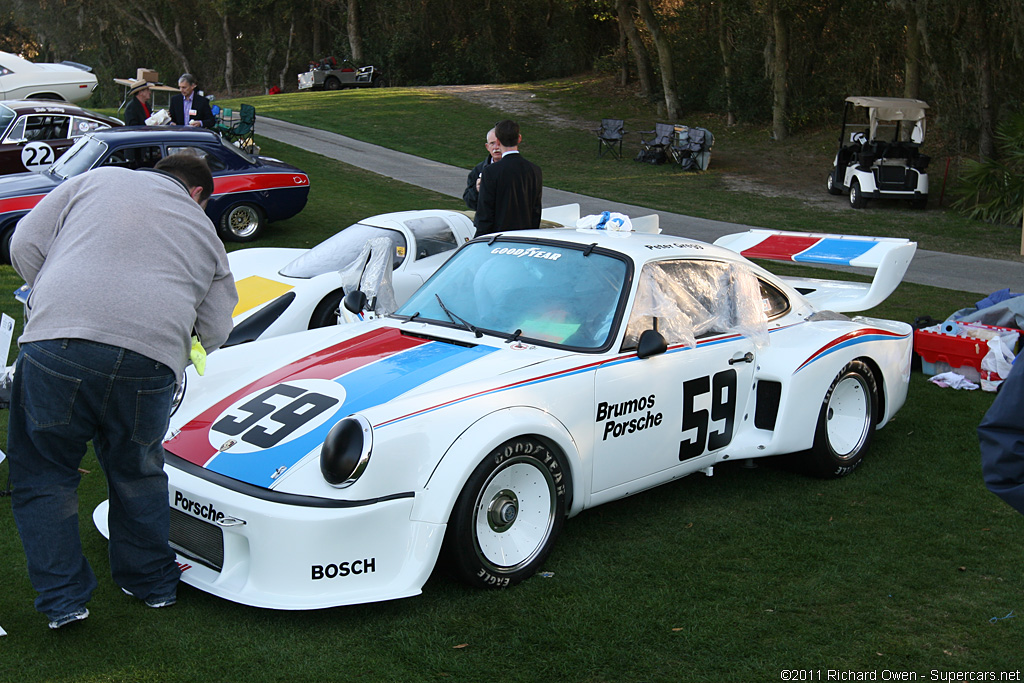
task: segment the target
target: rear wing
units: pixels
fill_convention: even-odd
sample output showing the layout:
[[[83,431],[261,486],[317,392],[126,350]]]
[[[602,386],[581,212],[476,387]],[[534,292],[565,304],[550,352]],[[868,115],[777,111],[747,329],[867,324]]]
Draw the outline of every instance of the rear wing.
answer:
[[[864,283],[808,278],[784,277],[784,281],[800,291],[818,309],[839,312],[861,311],[874,307],[886,299],[901,282],[916,250],[917,244],[904,238],[884,238],[778,231],[755,229],[747,232],[727,235],[716,240],[715,244],[735,251],[747,258],[786,261],[800,263],[871,269],[875,271],[871,283]]]

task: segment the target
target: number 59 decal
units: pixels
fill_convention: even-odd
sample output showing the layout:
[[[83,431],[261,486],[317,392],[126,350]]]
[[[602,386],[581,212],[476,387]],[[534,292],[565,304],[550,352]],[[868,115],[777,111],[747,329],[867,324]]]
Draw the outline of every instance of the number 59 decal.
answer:
[[[684,435],[695,430],[691,437],[680,441],[679,460],[683,461],[713,451],[723,448],[731,442],[735,419],[737,392],[737,375],[735,370],[730,369],[717,373],[713,377],[705,376],[685,381],[683,387],[682,431]],[[698,398],[710,392],[710,410],[705,408],[696,409],[695,405]],[[708,431],[713,422],[717,428],[713,431]]]
[[[346,394],[344,388],[338,383],[321,379],[304,379],[291,381],[261,389],[240,399],[214,420],[209,433],[210,444],[219,450],[232,439],[237,442],[230,447],[231,453],[243,453],[266,449],[294,440],[323,424],[335,414],[344,401]]]

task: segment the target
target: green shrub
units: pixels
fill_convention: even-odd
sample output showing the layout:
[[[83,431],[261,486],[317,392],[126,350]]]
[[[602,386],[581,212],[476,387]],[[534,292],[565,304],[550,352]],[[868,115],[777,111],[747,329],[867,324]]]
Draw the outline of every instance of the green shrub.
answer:
[[[996,132],[999,157],[980,161],[968,160],[964,162],[955,191],[956,199],[952,206],[971,218],[993,223],[1020,225],[1024,216],[1024,112],[1019,112],[999,125]]]

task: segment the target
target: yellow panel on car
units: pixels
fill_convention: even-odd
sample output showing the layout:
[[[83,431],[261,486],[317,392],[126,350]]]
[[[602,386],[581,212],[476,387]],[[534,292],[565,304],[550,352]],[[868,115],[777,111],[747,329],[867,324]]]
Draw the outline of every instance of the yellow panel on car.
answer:
[[[236,288],[240,299],[233,312],[232,317],[237,316],[251,309],[261,305],[291,290],[294,286],[258,276],[248,276],[236,282]]]

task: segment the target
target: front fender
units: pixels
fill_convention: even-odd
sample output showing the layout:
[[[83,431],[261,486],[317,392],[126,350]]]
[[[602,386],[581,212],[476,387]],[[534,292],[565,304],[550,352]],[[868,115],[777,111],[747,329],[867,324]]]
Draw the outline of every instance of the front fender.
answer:
[[[470,475],[487,454],[504,442],[516,436],[535,435],[545,439],[562,452],[570,476],[569,491],[569,515],[578,512],[584,502],[582,460],[574,439],[564,425],[549,413],[532,407],[514,406],[495,411],[479,419],[463,432],[450,446],[428,479],[422,491],[417,494],[411,517],[412,521],[447,524],[456,500]]]

